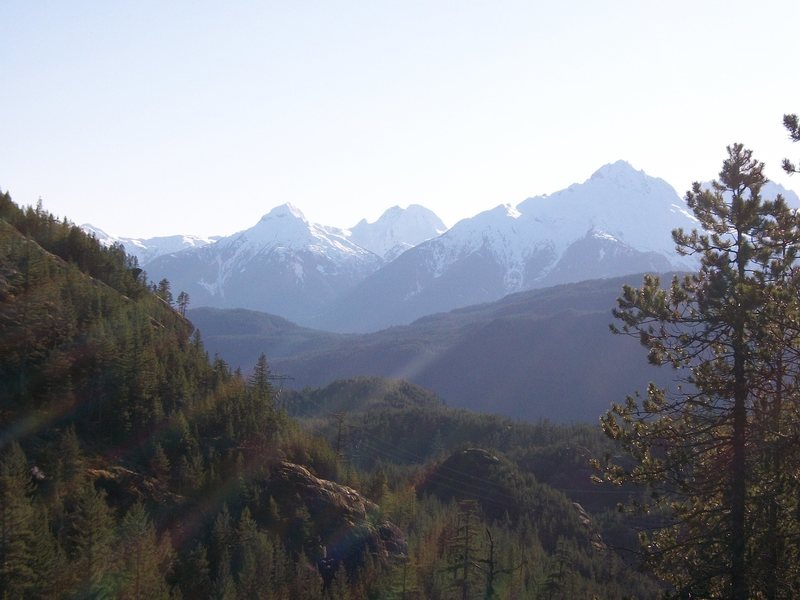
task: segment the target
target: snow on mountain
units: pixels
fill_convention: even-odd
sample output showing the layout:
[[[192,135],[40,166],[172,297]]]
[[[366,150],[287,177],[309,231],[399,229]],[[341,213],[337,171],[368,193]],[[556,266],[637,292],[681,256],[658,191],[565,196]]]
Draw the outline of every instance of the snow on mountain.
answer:
[[[436,278],[441,277],[449,267],[470,254],[479,253],[495,257],[498,263],[504,266],[504,285],[509,289],[515,289],[521,285],[526,257],[532,247],[537,247],[536,243],[531,244],[526,237],[524,226],[520,221],[521,213],[511,205],[504,204],[459,222],[441,237],[431,241],[424,249],[429,249],[429,257],[425,264]]]
[[[234,307],[249,308],[274,313],[301,322],[308,319],[334,298],[380,267],[383,259],[349,240],[345,232],[309,222],[299,209],[288,203],[273,209],[251,228],[221,239],[214,244],[189,251],[163,255],[148,265],[148,274],[155,280],[165,277],[171,281],[174,290],[185,290],[190,294],[193,306]]]
[[[290,204],[285,204],[272,209],[254,227],[219,241],[217,255],[226,257],[224,261],[218,263],[216,277],[210,280],[201,280],[200,284],[214,294],[225,296],[225,282],[238,268],[240,272],[246,270],[248,262],[268,258],[288,266],[299,282],[304,281],[310,268],[323,274],[334,275],[351,271],[355,274],[379,266],[380,260],[372,253],[349,241],[344,233],[332,228],[310,223],[299,209]]]
[[[762,187],[761,193],[763,198],[773,200],[779,195],[783,197],[789,207],[796,209],[800,209],[800,197],[794,192],[775,182],[769,181]]]
[[[155,258],[164,254],[174,253],[186,249],[202,247],[214,243],[219,237],[207,238],[189,235],[181,235],[163,236],[148,238],[113,237],[101,229],[88,223],[80,226],[83,230],[93,236],[104,246],[109,246],[114,243],[119,243],[123,245],[127,253],[136,257],[140,266],[144,267]]]
[[[673,188],[662,179],[651,177],[624,161],[618,161],[600,168],[586,181],[550,195],[530,198],[521,203],[518,208],[528,224],[527,234],[537,240],[547,239],[553,243],[555,252],[560,255],[568,245],[592,231],[599,231],[610,235],[619,241],[641,251],[661,253],[678,267],[683,266],[683,261],[676,256],[671,231],[679,226],[689,230],[697,226],[697,221]]]
[[[671,233],[675,228],[694,229],[698,224],[674,189],[662,179],[651,177],[622,160],[600,168],[585,181],[549,195],[530,197],[516,206],[505,204],[460,221],[448,231],[434,213],[418,205],[389,208],[374,224],[363,220],[348,230],[310,223],[297,207],[284,203],[266,214],[253,227],[224,238],[210,239],[182,236],[142,239],[113,237],[90,225],[82,226],[105,244],[120,242],[139,259],[153,281],[168,277],[174,290],[190,293],[192,306],[241,307],[274,313],[303,324],[338,331],[368,331],[409,322],[425,315],[498,299],[513,292],[594,278],[696,268],[693,258],[676,255]],[[768,183],[761,192],[765,199],[782,193],[791,207],[800,208],[799,196],[777,184]]]
[[[110,235],[100,228],[87,223],[80,226],[83,231],[88,234],[95,237],[103,246],[108,247],[115,243],[118,239]]]
[[[328,256],[336,262],[342,257],[354,256],[374,258],[371,252],[348,240],[346,233],[335,228],[310,223],[299,209],[289,203],[274,208],[262,218],[255,226],[219,241],[224,246],[237,246],[237,252],[262,253],[272,251],[284,252],[311,249],[317,253]]]
[[[477,303],[495,300],[509,293],[560,283],[646,271],[663,271],[693,267],[692,259],[676,255],[670,232],[675,228],[694,229],[697,223],[673,188],[663,180],[648,176],[622,160],[600,168],[587,180],[550,195],[529,198],[517,206],[503,205],[459,222],[441,236],[418,245],[364,280],[316,321],[314,325],[340,331],[365,331],[408,322],[424,315]]]
[[[412,204],[405,209],[395,206],[385,211],[378,220],[373,223],[368,223],[365,219],[361,221],[347,232],[353,242],[390,261],[409,249],[424,241],[438,236],[445,232],[447,228],[435,213],[420,205]]]
[[[429,243],[432,269],[437,275],[467,254],[479,252],[493,256],[504,269],[504,292],[508,293],[535,286],[559,265],[558,261],[572,244],[585,238],[615,242],[639,252],[659,254],[674,268],[691,267],[691,262],[675,253],[671,230],[681,227],[690,230],[698,224],[673,188],[663,180],[649,176],[621,160],[600,168],[586,181],[569,187],[553,194],[529,198],[515,207],[504,205],[460,222],[440,238]]]

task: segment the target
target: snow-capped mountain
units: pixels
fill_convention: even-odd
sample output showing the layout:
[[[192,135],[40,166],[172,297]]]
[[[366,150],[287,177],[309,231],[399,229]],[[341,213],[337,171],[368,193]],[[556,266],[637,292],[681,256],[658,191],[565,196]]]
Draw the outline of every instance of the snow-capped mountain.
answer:
[[[516,206],[502,205],[461,221],[448,231],[434,213],[420,206],[388,209],[374,224],[363,220],[349,231],[310,223],[297,208],[287,204],[271,210],[254,227],[217,241],[185,236],[146,239],[112,238],[97,228],[84,227],[106,243],[121,242],[138,257],[152,280],[169,279],[175,292],[185,290],[191,295],[191,306],[242,307],[273,313],[305,325],[337,331],[364,332],[410,322],[422,316],[497,299],[514,292],[565,283],[651,271],[695,269],[693,259],[675,254],[671,233],[674,228],[693,229],[698,224],[674,189],[662,179],[651,177],[622,160],[599,168],[589,179],[552,194],[529,198]],[[796,193],[769,182],[761,192],[765,199],[781,193],[791,206],[800,208]]]
[[[406,252],[366,279],[328,310],[315,324],[330,329],[344,331],[366,331],[407,322],[424,315],[497,299],[509,293],[561,283],[647,271],[663,271],[693,267],[690,259],[675,254],[671,233],[676,228],[693,229],[698,224],[674,189],[663,180],[649,176],[623,161],[603,166],[586,181],[550,195],[529,198],[515,207],[503,205],[461,221],[445,233]]]
[[[773,199],[780,195],[784,198],[788,206],[794,209],[800,209],[800,197],[794,192],[775,182],[769,181],[762,187],[761,194],[764,199]]]
[[[123,245],[127,253],[136,257],[140,266],[144,267],[155,258],[164,254],[174,253],[185,249],[202,247],[211,244],[221,238],[217,237],[207,238],[189,235],[178,235],[143,238],[113,237],[97,227],[87,223],[80,226],[83,230],[96,238],[102,245],[109,246],[114,243],[119,243]]]
[[[373,223],[362,220],[349,231],[350,239],[360,246],[382,257],[387,261],[391,261],[405,251],[425,241],[438,236],[445,232],[447,228],[437,215],[423,206],[412,204],[405,209],[395,206],[385,211],[378,220]]]
[[[165,277],[171,281],[173,291],[183,290],[189,293],[192,306],[236,307],[260,310],[280,315],[299,322],[306,322],[326,305],[380,267],[383,261],[380,257],[352,242],[344,231],[310,223],[298,209],[288,203],[273,209],[251,228],[222,239],[212,245],[161,256],[148,264],[148,274],[155,280]]]

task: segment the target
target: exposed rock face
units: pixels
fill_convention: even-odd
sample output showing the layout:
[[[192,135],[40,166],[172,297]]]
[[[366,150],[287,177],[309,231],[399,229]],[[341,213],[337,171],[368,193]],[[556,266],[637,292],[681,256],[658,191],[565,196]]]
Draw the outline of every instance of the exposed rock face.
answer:
[[[137,502],[151,502],[163,508],[169,508],[177,506],[182,502],[183,498],[170,492],[164,483],[153,477],[147,476],[119,465],[111,465],[101,469],[87,469],[86,473],[94,481],[96,486],[105,491],[108,495],[109,500],[112,504],[127,507]]]
[[[364,497],[352,488],[314,476],[306,468],[293,463],[281,462],[274,468],[265,490],[276,501],[283,514],[301,507],[308,511],[312,527],[311,536],[317,539],[325,550],[323,556],[338,563],[344,563],[348,569],[359,564],[366,552],[379,561],[386,561],[406,555],[407,544],[401,531],[392,523],[379,521],[378,506]]]
[[[607,547],[595,525],[593,520],[580,503],[576,502],[572,503],[577,512],[579,521],[586,530],[589,535],[592,546],[595,550],[606,550]]]
[[[268,478],[260,482],[259,500],[251,509],[257,522],[282,536],[290,551],[305,554],[307,558],[315,562],[323,580],[331,580],[340,566],[351,572],[359,567],[367,554],[375,562],[387,563],[407,555],[407,543],[401,530],[393,523],[381,519],[379,507],[352,488],[314,476],[306,467],[282,460],[273,467]],[[87,473],[97,487],[105,491],[111,505],[128,507],[137,502],[154,503],[169,512],[179,509],[185,499],[169,492],[158,480],[118,465],[113,465],[100,469],[87,469]],[[270,514],[272,500],[277,506],[278,514]]]

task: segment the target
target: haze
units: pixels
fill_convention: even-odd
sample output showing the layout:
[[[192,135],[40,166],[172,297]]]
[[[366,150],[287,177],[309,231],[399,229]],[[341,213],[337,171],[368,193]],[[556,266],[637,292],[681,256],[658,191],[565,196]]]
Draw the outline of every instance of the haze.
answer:
[[[559,2],[233,2],[31,2],[7,0],[0,5],[0,70],[4,83],[0,103],[0,187],[24,205],[42,198],[47,209],[81,223],[90,222],[116,235],[227,234],[250,226],[273,206],[291,201],[313,221],[348,227],[363,217],[373,220],[391,205],[424,204],[449,224],[495,205],[555,191],[587,177],[599,166],[622,158],[684,191],[693,180],[715,177],[726,145],[738,140],[753,148],[775,180],[797,190],[798,185],[778,169],[783,156],[798,158],[780,123],[783,113],[800,111],[800,80],[795,73],[800,2]]]

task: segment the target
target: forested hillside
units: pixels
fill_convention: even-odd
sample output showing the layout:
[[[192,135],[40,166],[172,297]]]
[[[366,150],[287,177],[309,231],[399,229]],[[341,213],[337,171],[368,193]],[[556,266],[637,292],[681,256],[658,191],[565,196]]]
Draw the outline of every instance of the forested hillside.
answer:
[[[327,385],[334,380],[364,375],[406,379],[436,392],[450,405],[532,421],[543,418],[560,423],[597,423],[598,416],[611,404],[630,392],[631,383],[652,380],[667,386],[673,374],[654,368],[642,360],[638,341],[610,335],[607,327],[613,320],[611,309],[624,283],[642,278],[638,276],[589,281],[512,294],[498,301],[425,317],[407,326],[395,327],[371,334],[336,334],[303,328],[278,317],[252,311],[199,308],[188,311],[194,323],[202,330],[207,347],[233,364],[248,370],[261,352],[267,352],[276,371],[293,378],[286,384],[297,389]]]
[[[397,381],[367,385],[374,412],[351,384],[297,395],[275,392],[267,361],[259,358],[247,379],[218,358],[210,362],[199,336],[171,303],[169,284],[153,285],[119,247],[104,248],[67,220],[58,220],[41,207],[21,209],[4,193],[0,198],[0,586],[4,598],[426,598],[487,598],[656,597],[655,584],[631,571],[603,539],[604,520],[571,503],[566,482],[557,473],[574,473],[586,486],[584,453],[556,452],[554,439],[569,440],[568,447],[587,433],[541,425],[542,435],[513,423],[450,412],[430,393]],[[367,452],[359,457],[331,428],[342,411],[366,425],[346,441],[364,448],[378,438],[404,452],[400,458]],[[324,407],[302,424],[287,414],[307,406]],[[436,424],[437,431],[414,426]]]
[[[798,395],[800,380],[800,272],[798,268],[800,213],[780,197],[764,199],[765,165],[740,143],[730,145],[717,180],[706,186],[695,182],[685,198],[702,229],[672,232],[678,252],[702,258],[698,271],[663,283],[656,275],[647,275],[639,288],[627,284],[617,302],[615,332],[637,338],[646,350],[649,363],[670,369],[676,384],[666,388],[650,383],[645,392],[629,395],[624,403],[614,403],[601,420],[604,432],[619,445],[622,456],[598,458],[594,464],[608,482],[647,485],[646,502],[632,504],[630,508],[653,519],[640,538],[643,564],[667,583],[674,598],[729,598],[733,600],[795,598],[800,594],[800,442]],[[797,115],[783,116],[792,140],[800,141]],[[792,175],[798,170],[787,158],[782,167]]]
[[[328,538],[350,517],[351,544],[330,558],[347,564],[356,587],[367,546],[385,560],[399,553],[401,537],[391,552],[385,547],[395,536],[378,537],[379,523],[366,523],[377,518],[376,508],[333,484],[326,484],[293,462],[296,454],[318,474],[333,475],[336,467],[330,449],[303,434],[275,409],[264,362],[248,381],[221,361],[210,362],[190,323],[145,284],[139,271],[116,246],[105,250],[68,221],[58,221],[41,209],[20,210],[4,194],[1,213],[2,321],[2,442],[0,584],[6,597],[234,597],[317,597],[321,579],[314,567]],[[294,496],[304,489],[309,503],[315,487],[343,500],[324,524],[312,518],[313,509]]]

